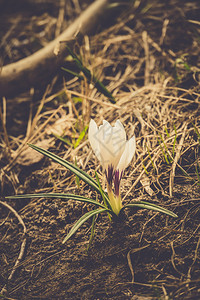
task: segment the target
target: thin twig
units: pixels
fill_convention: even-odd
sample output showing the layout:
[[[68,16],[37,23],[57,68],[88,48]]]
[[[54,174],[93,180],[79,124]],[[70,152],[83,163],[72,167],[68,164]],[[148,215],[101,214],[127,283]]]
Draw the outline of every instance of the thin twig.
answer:
[[[3,113],[1,110],[1,106],[0,109],[0,119],[2,124],[4,137],[5,143],[7,147],[9,154],[10,156],[11,154],[11,149],[8,136],[6,126],[6,99],[7,98],[3,97]]]
[[[128,252],[127,257],[128,265],[130,269],[132,277],[132,281],[130,282],[134,283],[134,272],[131,260],[131,256],[130,255],[134,253],[138,252],[149,247],[151,245],[149,244],[142,247],[133,249],[132,249]]]
[[[15,272],[18,267],[19,264],[23,257],[26,245],[26,234],[27,230],[25,225],[21,217],[14,208],[13,208],[8,204],[4,202],[0,201],[0,204],[4,206],[10,210],[17,218],[20,224],[22,225],[23,229],[23,239],[20,250],[18,257],[7,280],[7,284],[5,284],[1,291],[2,295],[3,294],[7,293],[7,286],[9,282],[13,277]]]
[[[134,271],[132,265],[130,254],[131,254],[131,250],[130,250],[127,255],[127,259],[129,268],[132,276],[132,278],[131,282],[134,282]]]
[[[96,98],[89,97],[80,93],[73,91],[67,90],[66,88],[66,94],[69,93],[70,93],[77,96],[82,97],[87,100],[100,104],[102,106],[107,106],[120,109],[120,106],[118,105],[107,102],[104,102],[100,100],[94,99]]]
[[[174,159],[172,164],[172,168],[170,173],[169,188],[169,192],[171,198],[173,193],[173,188],[175,173],[176,166],[181,155],[181,151],[184,141],[187,129],[187,125],[188,124],[184,123],[183,128],[183,132],[179,143],[177,147],[177,150],[176,155]]]
[[[145,77],[144,82],[145,80],[144,84],[145,86],[149,84],[150,72],[150,65],[149,58],[150,60],[149,53],[148,36],[146,31],[145,30],[142,34],[143,43],[145,55]]]

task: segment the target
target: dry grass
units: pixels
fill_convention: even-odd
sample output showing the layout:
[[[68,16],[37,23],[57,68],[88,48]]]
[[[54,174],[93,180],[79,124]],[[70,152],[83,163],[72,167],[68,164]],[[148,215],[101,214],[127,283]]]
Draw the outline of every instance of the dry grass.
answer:
[[[200,35],[199,24],[192,22],[192,9],[198,11],[195,2],[181,4],[177,1],[173,1],[173,7],[152,0],[150,8],[146,3],[141,11],[134,10],[124,13],[114,25],[92,37],[86,37],[77,54],[81,54],[84,65],[102,81],[117,100],[117,104],[112,104],[91,85],[85,80],[80,82],[77,78],[66,81],[56,94],[49,93],[47,89],[34,114],[32,104],[26,127],[26,134],[13,137],[8,131],[6,121],[6,111],[7,99],[3,99],[2,110],[0,114],[3,129],[0,137],[2,166],[0,176],[2,194],[14,193],[31,191],[29,187],[22,188],[23,183],[19,177],[23,165],[30,166],[41,161],[41,157],[35,159],[33,151],[27,152],[27,141],[35,144],[44,142],[44,147],[50,148],[61,156],[70,161],[77,159],[78,165],[92,174],[97,170],[101,173],[99,165],[92,152],[86,136],[76,148],[55,138],[55,133],[73,144],[92,117],[99,124],[105,119],[112,123],[119,119],[125,126],[128,137],[136,135],[137,144],[136,157],[126,172],[122,191],[125,201],[135,198],[140,199],[151,199],[179,212],[179,220],[169,225],[167,219],[164,227],[157,230],[153,245],[168,248],[171,253],[170,262],[177,276],[174,276],[162,269],[161,262],[153,266],[154,271],[146,265],[143,271],[150,273],[159,272],[156,280],[164,299],[189,299],[187,295],[193,295],[193,289],[198,291],[199,281],[196,276],[199,257],[199,226],[197,220],[200,199],[197,195],[199,190],[199,147],[200,139],[199,104],[200,90],[198,76],[200,66],[198,61],[199,49],[198,39]],[[39,171],[41,177],[48,177],[45,183],[32,191],[63,191],[75,188],[74,176],[52,163]],[[138,285],[134,280],[134,272],[130,256],[134,253],[134,249],[129,252],[127,257],[133,284]],[[143,226],[139,241],[141,246],[147,225],[154,223],[154,214]],[[192,254],[188,251],[182,252],[185,246],[189,247],[191,242]],[[186,21],[188,26],[181,30]]]

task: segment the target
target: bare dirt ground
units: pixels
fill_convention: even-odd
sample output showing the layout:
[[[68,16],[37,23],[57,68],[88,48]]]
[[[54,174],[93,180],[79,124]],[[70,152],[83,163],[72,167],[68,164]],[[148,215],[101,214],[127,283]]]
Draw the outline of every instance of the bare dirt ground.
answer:
[[[200,299],[200,293],[200,214],[199,210],[200,174],[199,148],[200,142],[200,5],[198,0],[194,1],[141,1],[127,2],[108,20],[98,24],[94,34],[74,42],[73,50],[86,66],[106,87],[116,99],[116,104],[112,103],[83,76],[83,80],[61,70],[41,88],[33,87],[22,93],[16,92],[15,97],[2,97],[0,115],[1,126],[0,135],[0,172],[1,190],[0,215],[0,298],[5,299],[139,299]],[[94,177],[96,170],[103,184],[105,180],[102,170],[90,147],[86,129],[92,117],[100,125],[104,118],[112,124],[119,118],[124,125],[129,139],[135,133],[137,145],[135,158],[125,172],[122,182],[122,195],[124,204],[136,200],[145,200],[169,209],[179,215],[176,219],[147,210],[126,211],[123,220],[109,221],[107,214],[99,216],[96,222],[95,235],[89,248],[91,221],[86,222],[64,246],[61,242],[76,220],[91,208],[87,205],[60,199],[29,199],[11,200],[4,197],[9,195],[44,192],[68,192],[96,198],[96,193],[67,170],[29,148],[27,142],[38,145],[77,165]],[[92,1],[86,1],[80,5],[79,1],[60,1],[56,6],[50,1],[21,1],[23,7],[5,5],[1,15],[1,66],[30,55],[45,45],[69,25]],[[77,68],[70,62],[73,71],[77,73]],[[69,56],[62,65],[68,65]]]

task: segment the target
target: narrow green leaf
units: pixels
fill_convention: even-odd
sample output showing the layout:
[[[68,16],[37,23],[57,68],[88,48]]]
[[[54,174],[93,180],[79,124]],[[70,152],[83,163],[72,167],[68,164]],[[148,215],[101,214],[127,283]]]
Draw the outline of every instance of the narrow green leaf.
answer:
[[[91,217],[104,212],[108,211],[108,209],[104,208],[100,208],[102,209],[98,209],[90,211],[85,214],[76,222],[67,235],[64,239],[62,243],[64,244],[79,228],[81,225]]]
[[[167,155],[166,155],[164,150],[161,144],[161,142],[159,138],[157,138],[158,141],[162,152],[165,159],[168,165],[169,163],[169,162],[167,158]]]
[[[150,160],[154,170],[156,170],[154,163],[152,159],[150,151],[148,146],[146,144],[146,146]],[[147,173],[148,175],[148,172],[146,169]]]
[[[70,54],[73,58],[75,62],[78,67],[83,73],[88,80],[88,81],[93,83],[97,89],[97,90],[103,94],[108,98],[111,103],[116,103],[116,101],[112,94],[111,94],[103,84],[103,83],[98,80],[95,76],[91,74],[90,70],[84,66],[83,66],[82,62],[77,56],[70,48],[67,44],[66,46]]]
[[[123,209],[126,208],[139,207],[139,208],[152,210],[166,214],[173,217],[179,217],[174,213],[172,212],[167,209],[160,207],[154,204],[149,203],[144,201],[138,201],[140,202],[130,203],[128,204],[123,207]]]
[[[170,137],[169,133],[167,129],[167,127],[164,128],[168,138]]]
[[[173,159],[170,154],[166,145],[166,144],[163,139],[161,134],[159,132],[160,137],[166,151],[167,155],[169,158],[170,162],[174,161],[173,160]],[[169,162],[169,161],[168,160],[168,162]]]
[[[61,69],[76,77],[77,77],[82,80],[84,80],[84,77],[81,75],[66,68],[62,67]]]
[[[143,162],[143,167],[145,171],[145,172],[148,176],[149,174]]]
[[[172,154],[174,158],[175,153],[175,149],[177,137],[177,132],[175,124],[174,125],[175,135],[173,145]]]
[[[189,65],[185,62],[184,63],[183,62],[184,66],[187,71],[191,71],[191,69]]]
[[[84,137],[87,131],[88,127],[88,125],[86,125],[84,129],[83,129],[75,143],[74,148],[78,147],[80,143]]]
[[[87,251],[88,251],[92,243],[92,241],[94,237],[96,224],[97,215],[94,215],[92,219],[91,232],[89,242],[87,249]]]
[[[92,187],[98,192],[100,192],[99,189],[98,185],[92,177],[82,170],[80,169],[76,166],[63,159],[56,155],[52,153],[37,146],[30,144],[28,144],[30,147],[44,155],[50,158],[56,162],[63,166],[72,172]]]
[[[95,86],[99,92],[100,92],[106,96],[109,100],[111,103],[115,104],[116,102],[115,98],[112,95],[103,84],[101,81],[99,81],[93,74],[92,79],[92,81]]]
[[[73,147],[73,144],[65,138],[62,137],[56,134],[53,134],[56,138],[65,143],[69,146]]]
[[[78,176],[76,175],[75,175],[77,187],[80,188],[80,180]],[[75,165],[77,168],[77,160],[75,156]]]
[[[61,165],[65,167],[76,175],[80,178],[85,182],[95,189],[95,190],[101,194],[99,187],[96,181],[88,174],[74,165],[63,159],[52,153],[37,146],[31,144],[27,144],[35,150],[50,158]],[[107,200],[108,202],[109,200],[108,195],[104,194]]]
[[[89,203],[95,205],[96,205],[102,208],[106,208],[107,209],[104,205],[95,200],[88,198],[87,198],[83,196],[71,194],[55,193],[47,193],[49,194],[44,193],[41,193],[37,194],[29,194],[19,195],[9,196],[5,198],[13,199],[17,199],[34,198],[57,198],[67,200],[71,199],[77,201]]]
[[[72,100],[73,100],[75,104],[78,103],[82,103],[83,102],[83,98],[74,96],[73,98],[72,96]]]

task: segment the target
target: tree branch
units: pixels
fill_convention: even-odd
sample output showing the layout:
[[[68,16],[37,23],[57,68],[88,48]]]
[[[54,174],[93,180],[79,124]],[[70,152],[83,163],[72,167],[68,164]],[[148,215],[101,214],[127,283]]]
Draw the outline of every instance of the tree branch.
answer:
[[[109,0],[97,0],[89,6],[62,34],[52,41],[46,46],[28,57],[25,58],[13,63],[9,64],[2,68],[0,76],[0,96],[9,96],[13,95],[17,92],[23,91],[29,88],[33,87],[42,82],[44,82],[44,78],[47,76],[52,76],[60,68],[67,53],[67,50],[64,43],[60,44],[59,54],[57,57],[54,53],[54,50],[61,41],[68,41],[73,39],[77,33],[81,33],[82,35],[87,34],[95,27],[95,25],[105,13],[105,11],[109,4]]]

